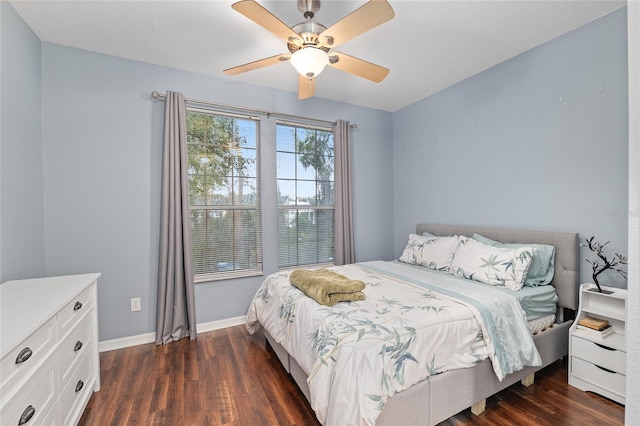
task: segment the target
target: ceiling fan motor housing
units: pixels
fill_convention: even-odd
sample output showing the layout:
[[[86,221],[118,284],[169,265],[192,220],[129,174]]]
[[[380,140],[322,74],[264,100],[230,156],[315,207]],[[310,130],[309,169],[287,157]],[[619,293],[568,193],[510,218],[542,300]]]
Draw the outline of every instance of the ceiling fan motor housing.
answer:
[[[325,26],[313,21],[309,20],[293,26],[292,30],[298,34],[304,43],[301,44],[287,43],[288,50],[292,53],[310,45],[322,50],[328,52],[330,48],[319,45],[319,34],[327,29]]]

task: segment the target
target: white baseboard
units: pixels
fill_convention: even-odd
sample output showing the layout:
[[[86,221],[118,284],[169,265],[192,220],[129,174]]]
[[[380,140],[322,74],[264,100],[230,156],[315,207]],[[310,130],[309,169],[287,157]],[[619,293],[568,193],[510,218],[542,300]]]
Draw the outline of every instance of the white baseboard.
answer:
[[[197,325],[197,329],[198,333],[202,333],[221,329],[240,325],[244,325],[246,320],[246,315],[236,317],[199,324]]]
[[[103,352],[155,342],[155,333],[147,333],[138,335],[104,341],[99,342],[99,351]],[[237,317],[214,321],[198,324],[197,327],[198,334],[244,324],[245,323],[246,315]]]
[[[147,333],[144,334],[109,340],[99,342],[99,352],[104,352],[134,346],[151,343],[155,342],[155,333]]]

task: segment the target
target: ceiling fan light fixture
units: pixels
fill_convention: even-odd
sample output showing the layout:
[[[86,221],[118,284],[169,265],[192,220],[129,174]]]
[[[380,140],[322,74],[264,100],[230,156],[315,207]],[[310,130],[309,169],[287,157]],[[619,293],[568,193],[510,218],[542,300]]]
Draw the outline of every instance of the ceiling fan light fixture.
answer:
[[[308,46],[294,52],[289,60],[299,74],[310,79],[320,74],[329,62],[328,54],[322,50],[312,46]]]

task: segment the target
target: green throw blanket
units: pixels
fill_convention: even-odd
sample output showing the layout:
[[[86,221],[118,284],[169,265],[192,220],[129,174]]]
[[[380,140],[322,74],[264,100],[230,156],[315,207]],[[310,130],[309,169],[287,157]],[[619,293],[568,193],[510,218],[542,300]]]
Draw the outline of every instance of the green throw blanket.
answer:
[[[365,288],[365,284],[359,280],[352,280],[338,273],[325,269],[317,270],[294,270],[290,275],[290,280],[291,284],[301,290],[308,296],[323,305],[332,306],[339,302],[364,300],[366,295],[361,291]]]

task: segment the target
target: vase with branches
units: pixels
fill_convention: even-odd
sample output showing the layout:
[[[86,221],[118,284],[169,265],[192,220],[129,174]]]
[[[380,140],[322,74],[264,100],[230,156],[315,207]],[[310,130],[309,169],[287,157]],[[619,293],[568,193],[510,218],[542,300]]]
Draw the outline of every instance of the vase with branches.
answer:
[[[599,292],[603,292],[598,280],[598,276],[607,270],[611,270],[616,272],[624,278],[627,279],[627,275],[624,269],[628,262],[627,256],[614,252],[613,258],[610,258],[605,253],[605,246],[610,243],[608,241],[603,243],[596,240],[595,235],[589,238],[585,238],[585,243],[581,245],[587,248],[597,256],[597,260],[585,259],[592,267],[592,278]]]

